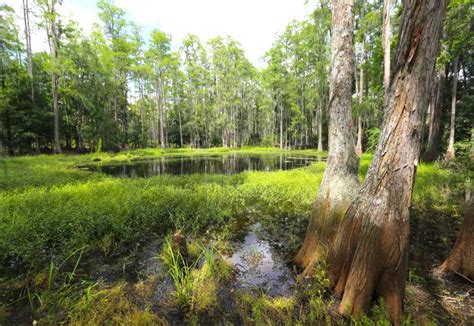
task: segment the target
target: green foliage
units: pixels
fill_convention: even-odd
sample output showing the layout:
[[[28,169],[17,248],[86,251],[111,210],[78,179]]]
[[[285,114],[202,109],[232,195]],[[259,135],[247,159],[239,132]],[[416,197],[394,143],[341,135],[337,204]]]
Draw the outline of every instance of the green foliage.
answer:
[[[216,309],[218,302],[217,298],[220,287],[220,283],[228,280],[232,275],[232,269],[220,256],[213,244],[208,247],[201,245],[199,247],[199,254],[194,257],[183,257],[180,251],[175,248],[173,244],[170,236],[168,236],[163,246],[162,258],[168,267],[170,276],[173,281],[174,289],[174,304],[183,311],[190,313],[197,314],[204,311],[211,312]]]
[[[168,325],[165,321],[152,312],[148,307],[143,308],[136,305],[131,299],[125,282],[120,282],[111,286],[106,286],[102,284],[96,284],[85,289],[77,300],[68,303],[68,324],[77,326],[84,325],[123,324],[132,325]]]
[[[472,158],[474,154],[474,138],[470,139],[465,139],[454,144],[456,152],[456,155],[460,158]],[[474,130],[470,131],[474,133]]]
[[[171,237],[167,237],[163,250],[162,258],[169,268],[169,274],[173,280],[174,288],[174,299],[178,307],[184,310],[189,309],[193,303],[193,289],[192,272],[199,260],[200,256],[196,259],[194,263],[190,265],[185,257],[183,257],[180,251],[173,247],[173,245]]]
[[[368,142],[366,151],[370,153],[374,153],[376,149],[380,135],[380,129],[378,128],[372,128],[367,131],[368,135]]]
[[[197,316],[202,313],[219,313],[219,294],[226,281],[232,278],[233,271],[220,257],[218,250],[212,243],[203,247],[199,238],[207,231],[211,238],[216,234],[219,249],[226,247],[224,242],[230,226],[243,219],[258,219],[276,229],[280,229],[285,218],[303,226],[311,213],[312,204],[325,167],[325,162],[316,162],[307,167],[288,171],[262,172],[250,172],[233,175],[207,175],[159,176],[146,179],[120,179],[78,170],[77,165],[99,159],[103,162],[118,162],[162,155],[226,155],[232,153],[279,153],[275,148],[244,148],[239,151],[217,148],[208,150],[174,149],[166,150],[146,149],[114,154],[106,153],[77,156],[66,155],[25,157],[4,159],[0,171],[0,252],[1,272],[7,279],[28,278],[32,305],[53,323],[63,318],[62,311],[67,311],[70,320],[79,323],[89,315],[93,321],[110,320],[115,314],[126,321],[128,317],[118,312],[127,305],[132,308],[131,315],[157,317],[129,302],[128,289],[123,284],[105,285],[92,282],[80,283],[77,273],[85,259],[98,255],[110,259],[125,255],[138,245],[154,238],[161,238],[175,229],[181,229],[194,240],[188,243],[189,256],[188,261],[172,250],[170,242],[165,243],[163,255],[176,286],[175,303],[191,316]],[[251,322],[266,322],[278,317],[290,322],[329,323],[334,321],[328,313],[327,279],[322,268],[315,271],[316,276],[310,285],[301,284],[292,298],[270,298],[262,295],[243,297],[239,312]],[[422,164],[418,166],[413,199],[414,220],[422,214],[441,214],[453,217],[461,217],[466,175],[464,170],[452,171],[435,164]],[[364,177],[372,157],[366,154],[361,157],[360,178]],[[297,236],[286,241],[288,248],[296,249],[302,240]],[[294,151],[316,156],[317,151]],[[370,321],[381,319],[369,314]],[[411,281],[416,280],[411,272]]]
[[[57,76],[57,91],[59,99],[59,118],[60,144],[66,151],[91,152],[100,147],[104,150],[125,150],[129,148],[160,147],[196,147],[261,145],[273,146],[281,142],[284,148],[315,146],[319,139],[326,144],[328,119],[329,85],[331,7],[327,1],[317,2],[312,13],[302,20],[289,23],[265,54],[265,67],[259,70],[247,58],[241,44],[231,37],[217,37],[205,42],[194,35],[188,35],[178,47],[166,32],[154,28],[147,38],[136,23],[127,19],[126,12],[112,0],[99,0],[97,6],[101,25],[94,26],[90,34],[84,33],[78,25],[60,14],[62,0],[40,0],[30,14],[41,19],[40,27],[47,32],[53,45],[51,53],[33,53],[33,79],[28,75],[25,50],[13,9],[5,5],[0,6],[0,38],[3,42],[0,48],[0,146],[10,155],[52,150],[54,130],[52,106],[52,75]],[[383,54],[381,40],[383,1],[365,1],[355,3],[355,37],[356,79],[363,68],[362,102],[353,104],[354,117],[361,116],[363,126],[363,142],[372,150],[374,146],[370,131],[381,126],[383,111]],[[441,54],[438,59],[439,69],[445,68],[459,55],[460,68],[455,140],[462,143],[471,138],[472,118],[471,109],[473,99],[469,92],[472,72],[472,52],[473,34],[470,27],[473,12],[468,0],[456,0],[449,3]],[[401,5],[396,5],[392,19],[394,25],[392,43],[396,43]],[[449,93],[451,80],[448,72],[447,82],[443,84],[443,94]],[[448,128],[448,120],[444,118],[442,130]]]

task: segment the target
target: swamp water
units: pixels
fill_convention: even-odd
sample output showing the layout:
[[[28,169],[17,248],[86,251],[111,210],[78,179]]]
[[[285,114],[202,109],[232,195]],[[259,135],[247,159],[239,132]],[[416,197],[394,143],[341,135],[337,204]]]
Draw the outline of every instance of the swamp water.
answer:
[[[149,177],[157,175],[165,175],[205,174],[234,174],[246,171],[263,171],[286,170],[307,166],[313,162],[324,160],[324,158],[320,157],[286,155],[282,154],[249,155],[236,154],[238,155],[193,156],[164,156],[159,158],[121,163],[84,165],[79,168],[95,172],[99,172],[118,177]]]
[[[232,256],[228,257],[228,261],[233,265],[237,272],[236,279],[236,287],[246,290],[262,290],[270,296],[283,296],[292,294],[295,283],[295,275],[286,264],[284,260],[276,250],[271,246],[270,242],[260,235],[262,228],[260,222],[250,226],[248,232],[245,236],[244,241],[240,243],[236,243],[236,249]]]
[[[230,243],[231,250],[222,257],[233,267],[234,276],[219,292],[219,302],[225,310],[231,313],[234,309],[235,291],[251,292],[258,293],[262,292],[271,297],[292,296],[296,286],[296,274],[285,260],[286,248],[291,235],[287,234],[281,234],[282,229],[291,234],[295,232],[292,222],[284,219],[270,223],[263,221],[252,221],[244,219],[239,221],[232,229]],[[196,173],[209,174],[234,174],[246,171],[262,171],[285,170],[306,166],[314,162],[324,160],[319,157],[276,155],[225,155],[227,156],[165,157],[143,161],[127,162],[123,164],[82,166],[81,168],[118,177],[150,177],[156,175],[169,174],[176,175]],[[173,309],[167,311],[168,303],[175,289],[172,278],[167,272],[168,268],[160,257],[162,250],[163,240],[148,243],[138,251],[128,266],[132,270],[124,273],[140,278],[148,279],[155,277],[156,282],[152,284],[154,309],[171,320],[180,320],[180,316],[174,315]],[[112,279],[122,274],[126,268],[122,261],[115,264],[107,265],[97,270],[94,277],[104,279]]]
[[[262,291],[271,297],[291,295],[296,284],[295,278],[296,274],[292,271],[279,251],[275,249],[275,245],[270,243],[269,234],[262,227],[260,223],[256,223],[242,229],[237,238],[230,243],[233,248],[231,253],[222,257],[233,267],[235,274],[235,278],[228,284],[232,292],[237,289],[245,291]],[[150,243],[144,247],[138,258],[138,269],[142,275],[156,275],[165,276],[167,269],[160,257],[163,241],[156,241]],[[155,290],[155,298],[157,302],[161,302],[169,297],[174,288],[170,278],[162,278],[162,282],[159,282]]]

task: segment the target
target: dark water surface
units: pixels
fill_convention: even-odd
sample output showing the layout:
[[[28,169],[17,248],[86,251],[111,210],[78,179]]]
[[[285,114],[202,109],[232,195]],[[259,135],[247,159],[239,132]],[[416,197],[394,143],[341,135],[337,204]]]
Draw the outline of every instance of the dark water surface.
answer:
[[[246,171],[263,171],[286,170],[306,166],[313,162],[324,160],[321,157],[297,156],[278,154],[264,155],[242,155],[193,156],[178,156],[163,157],[140,161],[109,164],[102,164],[83,166],[81,168],[91,171],[104,173],[108,175],[120,177],[148,177],[165,174],[176,175],[193,174],[197,173],[204,174],[234,174]]]
[[[228,259],[237,270],[237,287],[250,290],[262,290],[272,296],[280,296],[291,295],[296,284],[295,275],[286,264],[282,257],[270,244],[270,242],[259,234],[262,230],[260,223],[257,223],[250,226],[249,230],[242,242],[237,244],[236,251]]]

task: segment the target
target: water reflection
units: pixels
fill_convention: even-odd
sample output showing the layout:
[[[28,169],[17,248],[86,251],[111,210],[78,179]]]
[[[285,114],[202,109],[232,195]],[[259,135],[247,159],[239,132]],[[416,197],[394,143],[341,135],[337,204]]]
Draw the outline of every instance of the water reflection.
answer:
[[[234,174],[246,171],[262,171],[285,170],[306,166],[315,161],[323,160],[321,157],[296,156],[282,155],[238,155],[216,156],[197,156],[163,157],[144,161],[132,162],[127,162],[122,164],[104,165],[97,165],[83,166],[82,168],[92,171],[101,172],[109,175],[121,177],[147,177],[166,174],[178,175],[199,173],[206,174]]]
[[[257,232],[261,231],[261,225],[258,223],[252,225],[244,240],[238,247],[232,256],[227,259],[237,268],[237,280],[240,288],[251,290],[260,289],[264,290],[268,294],[273,296],[290,295],[295,285],[294,275],[277,252],[275,252],[268,241],[259,237]]]

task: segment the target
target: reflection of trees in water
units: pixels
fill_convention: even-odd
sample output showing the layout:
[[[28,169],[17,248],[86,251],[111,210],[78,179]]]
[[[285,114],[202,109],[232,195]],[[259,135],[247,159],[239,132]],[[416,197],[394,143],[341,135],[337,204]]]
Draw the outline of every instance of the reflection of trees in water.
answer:
[[[261,171],[284,170],[305,166],[315,161],[322,161],[321,157],[290,156],[285,154],[271,155],[245,155],[231,154],[226,156],[213,157],[193,156],[171,157],[161,157],[154,160],[109,166],[105,165],[101,166],[92,166],[88,168],[91,170],[101,172],[111,175],[126,177],[149,177],[155,175],[170,174],[177,175],[198,173],[207,174],[233,174],[245,171]]]

